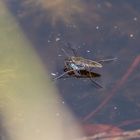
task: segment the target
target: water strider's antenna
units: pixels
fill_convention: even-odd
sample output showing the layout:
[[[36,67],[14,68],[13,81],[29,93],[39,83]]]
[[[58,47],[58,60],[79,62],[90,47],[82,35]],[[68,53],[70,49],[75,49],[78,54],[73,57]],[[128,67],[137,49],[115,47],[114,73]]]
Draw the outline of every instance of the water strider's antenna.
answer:
[[[103,88],[101,85],[91,78],[90,77],[90,81],[95,85],[97,86],[95,87]]]
[[[69,42],[68,41],[67,45],[72,51],[75,57],[76,55],[77,57],[77,51],[73,48]]]
[[[61,49],[68,58],[70,58],[71,57],[62,47]]]

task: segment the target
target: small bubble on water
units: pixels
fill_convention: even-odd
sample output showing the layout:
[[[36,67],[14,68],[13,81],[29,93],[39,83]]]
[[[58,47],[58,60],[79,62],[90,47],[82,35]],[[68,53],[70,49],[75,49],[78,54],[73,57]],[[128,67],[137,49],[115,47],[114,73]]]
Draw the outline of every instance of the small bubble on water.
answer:
[[[128,35],[132,38],[135,36],[132,34]]]
[[[56,42],[60,40],[60,38],[58,36],[56,39]]]
[[[99,28],[99,26],[96,26],[97,31]]]
[[[90,50],[85,51],[88,53],[90,53]]]
[[[114,106],[114,110],[117,110],[117,108],[118,107]]]
[[[56,76],[56,73],[51,73],[52,76]]]
[[[136,21],[139,19],[136,17],[134,17],[133,20]]]

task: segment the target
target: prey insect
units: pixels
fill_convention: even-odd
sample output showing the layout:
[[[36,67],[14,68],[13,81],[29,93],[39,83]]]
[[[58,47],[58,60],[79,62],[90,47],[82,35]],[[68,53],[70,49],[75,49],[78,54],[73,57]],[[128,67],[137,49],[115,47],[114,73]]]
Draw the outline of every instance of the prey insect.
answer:
[[[75,77],[78,78],[89,78],[92,83],[97,87],[102,88],[102,86],[94,80],[93,79],[93,78],[98,77],[102,76],[101,75],[92,71],[93,68],[101,68],[103,67],[102,63],[105,62],[111,61],[116,59],[117,58],[105,59],[97,61],[95,61],[81,57],[77,56],[77,55],[76,51],[72,48],[70,44],[67,45],[71,48],[71,49],[74,55],[73,56],[69,56],[65,50],[63,48],[62,50],[65,54],[67,57],[64,62],[64,73],[63,73],[57,77],[53,79],[56,80],[63,78]]]

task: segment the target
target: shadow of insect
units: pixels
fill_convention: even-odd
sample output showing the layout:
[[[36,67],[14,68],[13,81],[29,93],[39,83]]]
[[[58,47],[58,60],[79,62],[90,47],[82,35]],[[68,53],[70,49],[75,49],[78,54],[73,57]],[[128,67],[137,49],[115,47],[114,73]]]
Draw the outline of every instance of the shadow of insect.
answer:
[[[104,59],[103,59],[96,61],[84,58],[85,57],[80,57],[78,56],[76,50],[69,44],[71,43],[67,43],[67,45],[71,50],[73,52],[73,56],[70,56],[62,47],[62,50],[66,56],[67,57],[64,61],[64,73],[63,73],[60,75],[54,78],[55,81],[59,79],[66,78],[70,78],[74,77],[79,78],[89,78],[89,79],[94,85],[95,86],[98,88],[102,88],[102,87],[97,81],[93,80],[95,77],[100,77],[101,75],[92,71],[93,68],[101,68],[104,66],[102,65],[104,62],[108,62],[116,60],[118,58]]]

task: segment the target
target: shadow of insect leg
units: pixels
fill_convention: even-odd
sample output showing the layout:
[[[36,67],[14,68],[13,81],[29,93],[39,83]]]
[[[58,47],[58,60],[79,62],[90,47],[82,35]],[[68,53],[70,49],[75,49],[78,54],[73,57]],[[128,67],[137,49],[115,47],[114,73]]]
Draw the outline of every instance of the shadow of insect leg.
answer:
[[[98,88],[103,88],[99,83],[94,80],[93,80],[91,72],[91,68],[89,71],[90,80],[94,85],[95,86]]]
[[[91,78],[90,77],[90,81],[98,88],[103,88],[100,84]]]

